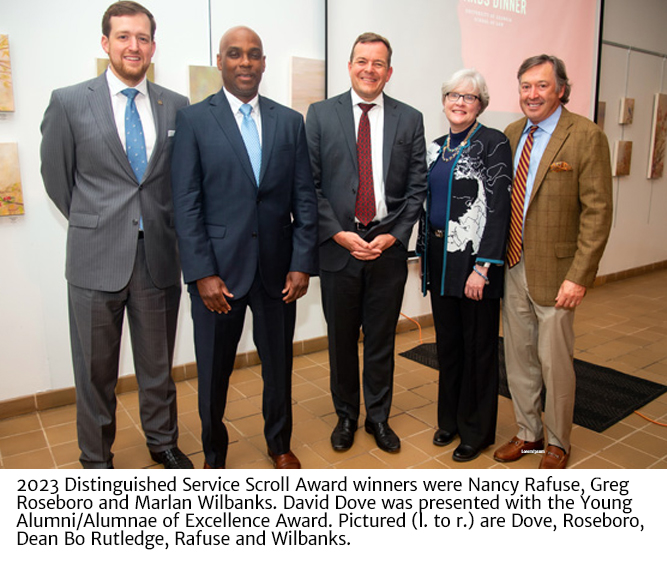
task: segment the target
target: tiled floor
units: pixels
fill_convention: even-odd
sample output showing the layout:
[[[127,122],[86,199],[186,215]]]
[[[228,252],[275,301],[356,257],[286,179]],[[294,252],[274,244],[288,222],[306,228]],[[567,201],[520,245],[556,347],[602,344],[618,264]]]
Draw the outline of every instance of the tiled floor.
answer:
[[[403,441],[400,453],[391,455],[378,450],[370,436],[360,429],[352,449],[342,454],[332,451],[329,441],[331,430],[336,421],[328,389],[328,359],[326,351],[294,359],[294,408],[293,448],[305,468],[474,468],[506,467],[492,460],[494,447],[489,448],[476,460],[467,464],[457,464],[450,458],[456,443],[445,448],[438,448],[431,443],[435,424],[437,379],[435,371],[400,357],[396,358],[395,390],[391,424]],[[667,269],[635,278],[607,284],[591,291],[576,315],[577,353],[579,358],[667,385]],[[74,406],[68,406],[0,421],[0,468],[79,468]],[[575,425],[571,463],[572,468],[667,468],[667,430],[634,414],[600,434]],[[233,374],[227,411],[231,441],[227,465],[231,468],[269,468],[262,432],[260,366],[238,370]],[[137,393],[119,395],[117,438],[114,447],[116,468],[138,468],[155,466],[146,450],[139,422]],[[197,409],[197,380],[179,382],[180,447],[192,457],[197,468],[203,465]],[[500,397],[496,446],[512,437],[516,431],[511,401]],[[667,394],[643,407],[641,412],[652,419],[667,423]],[[419,333],[413,331],[397,336],[397,351],[404,351],[419,344]],[[508,467],[537,468],[539,455],[530,455]],[[423,330],[423,341],[433,341],[433,328]]]

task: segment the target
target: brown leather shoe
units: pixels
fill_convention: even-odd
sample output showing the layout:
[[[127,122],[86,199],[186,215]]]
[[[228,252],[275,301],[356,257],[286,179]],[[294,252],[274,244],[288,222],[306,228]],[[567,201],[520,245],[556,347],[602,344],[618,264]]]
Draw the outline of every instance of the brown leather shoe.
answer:
[[[301,469],[301,464],[297,457],[290,451],[284,454],[277,455],[268,450],[268,454],[271,459],[273,464],[276,469]]]
[[[203,469],[225,469],[225,466],[215,467],[213,467],[210,465],[205,460],[203,467]]]
[[[496,461],[503,462],[512,462],[518,460],[525,455],[527,451],[540,450],[544,448],[544,442],[541,440],[531,442],[520,439],[516,436],[510,441],[499,448],[495,451],[493,456]]]
[[[539,469],[565,469],[569,458],[569,455],[561,448],[557,446],[549,444],[543,457],[540,464]]]

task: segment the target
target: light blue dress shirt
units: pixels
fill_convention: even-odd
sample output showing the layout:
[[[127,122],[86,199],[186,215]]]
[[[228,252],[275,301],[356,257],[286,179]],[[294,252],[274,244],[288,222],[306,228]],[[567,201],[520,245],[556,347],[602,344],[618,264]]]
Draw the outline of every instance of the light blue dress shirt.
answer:
[[[526,212],[529,204],[534,182],[538,168],[546,148],[562,114],[562,106],[559,105],[557,109],[549,117],[537,124],[535,124],[528,120],[517,147],[514,158],[514,171],[516,171],[524,144],[530,129],[533,125],[537,125],[538,127],[534,134],[534,140],[530,160],[526,182],[526,191],[523,216],[525,221]]]

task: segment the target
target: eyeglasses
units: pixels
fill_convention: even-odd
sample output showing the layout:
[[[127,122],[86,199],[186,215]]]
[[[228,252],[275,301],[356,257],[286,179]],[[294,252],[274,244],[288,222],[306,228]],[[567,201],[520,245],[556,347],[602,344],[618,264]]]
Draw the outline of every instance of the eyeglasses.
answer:
[[[444,95],[450,102],[457,102],[461,98],[463,98],[464,102],[468,104],[472,104],[477,100],[482,100],[478,96],[471,94],[462,94],[454,92],[449,92]]]

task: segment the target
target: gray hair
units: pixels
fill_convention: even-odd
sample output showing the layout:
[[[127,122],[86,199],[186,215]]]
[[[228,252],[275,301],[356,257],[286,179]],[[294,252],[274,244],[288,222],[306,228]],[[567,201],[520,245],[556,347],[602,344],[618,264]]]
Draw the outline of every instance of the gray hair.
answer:
[[[443,102],[447,92],[456,92],[458,86],[470,86],[472,90],[477,92],[481,103],[480,115],[488,106],[490,99],[486,82],[483,76],[476,69],[472,68],[470,69],[462,69],[454,73],[450,79],[442,85],[442,96]]]

